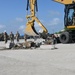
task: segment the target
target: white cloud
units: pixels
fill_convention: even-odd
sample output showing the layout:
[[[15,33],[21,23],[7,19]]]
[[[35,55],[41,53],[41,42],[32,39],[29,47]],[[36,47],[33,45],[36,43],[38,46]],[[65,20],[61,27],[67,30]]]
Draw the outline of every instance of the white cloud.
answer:
[[[18,28],[21,30],[25,29],[25,25],[23,25]]]
[[[35,22],[34,26],[37,31],[43,30],[42,29],[38,23],[36,22]]]
[[[35,22],[34,28],[35,26],[36,31],[41,32],[43,32],[43,28],[38,24],[40,23]],[[44,20],[39,20],[45,28],[48,26],[45,26],[46,24]]]
[[[24,32],[25,28],[25,25],[23,25],[19,27],[19,31],[20,30]]]
[[[58,18],[54,18],[50,23],[50,25],[57,25],[61,23],[61,20]]]
[[[16,21],[21,22],[25,21],[22,19],[24,18],[16,18]]]
[[[39,27],[39,25],[36,21],[34,25],[36,26],[34,27]]]
[[[0,29],[5,28],[5,25],[0,25]]]
[[[55,16],[59,16],[60,14],[60,12],[56,11],[50,11],[50,15],[54,16],[53,15]]]

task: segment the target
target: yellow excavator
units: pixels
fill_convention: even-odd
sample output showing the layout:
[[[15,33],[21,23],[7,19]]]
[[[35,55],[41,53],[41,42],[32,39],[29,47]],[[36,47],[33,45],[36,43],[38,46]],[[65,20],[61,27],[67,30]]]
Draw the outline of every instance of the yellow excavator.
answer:
[[[54,1],[65,5],[64,14],[65,12],[64,19],[64,32],[61,33],[59,38],[61,43],[70,43],[75,42],[75,0],[54,0]]]
[[[27,20],[27,22],[25,30],[25,34],[29,35],[34,36],[38,35],[38,33],[35,29],[34,24],[35,26],[35,20],[41,28],[42,28],[44,33],[48,33],[48,31],[44,26],[39,20],[36,16],[36,12],[38,11],[37,2],[37,0],[27,0],[27,10],[26,8],[27,12],[30,8],[30,13],[26,16]]]

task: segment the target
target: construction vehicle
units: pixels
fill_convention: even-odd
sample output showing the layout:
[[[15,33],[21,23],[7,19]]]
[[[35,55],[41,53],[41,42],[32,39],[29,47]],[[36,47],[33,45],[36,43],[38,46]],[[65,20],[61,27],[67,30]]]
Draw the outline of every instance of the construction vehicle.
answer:
[[[4,37],[3,33],[0,33],[0,41],[4,41]]]
[[[27,22],[25,30],[25,34],[32,36],[34,36],[38,35],[38,33],[35,29],[34,24],[35,26],[35,23],[36,21],[41,28],[42,28],[44,33],[48,33],[48,31],[44,26],[39,20],[36,16],[36,12],[38,11],[37,2],[37,0],[27,0],[27,10],[26,8],[27,12],[30,8],[30,13],[26,16],[27,20]]]
[[[65,5],[64,13],[65,11],[64,20],[64,32],[61,33],[59,38],[61,43],[70,43],[75,42],[75,0],[54,0],[54,1]]]

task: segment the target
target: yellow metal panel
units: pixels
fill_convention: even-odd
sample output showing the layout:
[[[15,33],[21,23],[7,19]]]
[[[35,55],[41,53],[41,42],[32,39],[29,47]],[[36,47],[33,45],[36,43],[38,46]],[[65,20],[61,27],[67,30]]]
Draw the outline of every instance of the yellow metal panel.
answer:
[[[75,29],[75,25],[71,26],[67,26],[68,29]]]
[[[25,34],[32,36],[30,35],[35,36],[37,35],[35,31],[33,29],[31,25],[27,25],[25,29]]]
[[[64,4],[73,4],[71,3],[75,2],[75,0],[54,0],[54,1]]]

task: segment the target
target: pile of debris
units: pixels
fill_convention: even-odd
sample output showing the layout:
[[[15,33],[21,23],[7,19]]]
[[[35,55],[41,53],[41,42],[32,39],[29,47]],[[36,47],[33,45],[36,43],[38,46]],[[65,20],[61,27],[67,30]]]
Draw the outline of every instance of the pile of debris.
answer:
[[[40,43],[36,43],[31,41],[27,41],[23,43],[8,43],[6,44],[6,48],[11,49],[28,49],[34,47],[35,48],[40,47]]]

